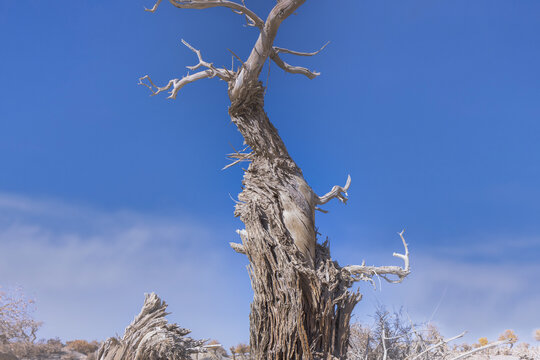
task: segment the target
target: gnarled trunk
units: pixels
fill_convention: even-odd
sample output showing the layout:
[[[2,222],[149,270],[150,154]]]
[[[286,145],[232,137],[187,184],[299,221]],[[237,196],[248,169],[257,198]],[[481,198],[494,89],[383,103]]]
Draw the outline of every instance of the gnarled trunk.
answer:
[[[252,151],[250,164],[244,175],[243,186],[235,212],[246,226],[245,231],[241,231],[243,250],[250,260],[249,271],[254,294],[250,318],[250,338],[251,354],[256,359],[302,359],[327,358],[331,355],[338,358],[345,356],[347,350],[351,312],[362,296],[346,291],[352,284],[350,279],[342,276],[341,269],[330,257],[328,246],[317,244],[314,215],[317,197],[304,179],[301,170],[290,157],[280,137],[264,111],[263,88],[259,82],[250,87],[250,94],[242,97],[242,101],[233,101],[229,113]]]
[[[182,40],[184,44],[198,56],[198,64],[187,67],[193,71],[203,69],[178,79],[172,79],[163,87],[156,86],[147,74],[140,79],[140,84],[148,87],[154,95],[170,90],[170,98],[174,98],[185,85],[201,79],[216,77],[227,82],[230,101],[229,113],[252,152],[231,154],[232,159],[252,161],[244,174],[243,187],[235,212],[245,225],[245,230],[239,231],[243,244],[230,243],[233,249],[248,256],[250,262],[249,271],[254,294],[250,318],[250,336],[251,356],[258,360],[326,359],[346,357],[351,312],[362,296],[348,291],[354,281],[364,280],[373,282],[373,276],[378,275],[391,282],[401,282],[409,273],[409,261],[407,245],[400,232],[406,254],[393,254],[404,260],[404,267],[392,266],[374,267],[363,264],[341,267],[331,259],[327,244],[317,244],[315,221],[316,206],[335,198],[345,202],[350,179],[344,187],[336,186],[327,194],[321,197],[317,196],[306,182],[300,169],[290,157],[282,140],[264,112],[264,89],[258,80],[265,61],[270,60],[286,72],[304,75],[312,79],[320,74],[303,67],[290,65],[281,59],[279,53],[311,57],[321,51],[310,53],[294,51],[274,46],[275,37],[282,22],[304,4],[306,0],[278,0],[265,21],[243,4],[228,0],[168,0],[176,7],[182,9],[205,9],[224,6],[246,17],[248,25],[258,28],[260,34],[245,62],[238,58],[243,65],[236,70],[216,67],[202,58],[201,52]],[[156,0],[155,6],[147,11],[155,12],[162,0]],[[397,275],[397,280],[388,279],[387,275]]]

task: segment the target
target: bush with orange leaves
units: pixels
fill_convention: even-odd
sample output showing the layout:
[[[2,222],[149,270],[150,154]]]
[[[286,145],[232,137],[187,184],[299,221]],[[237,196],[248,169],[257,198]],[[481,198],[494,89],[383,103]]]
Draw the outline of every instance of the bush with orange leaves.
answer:
[[[512,344],[512,345],[518,341],[518,338],[514,331],[509,329],[499,336],[498,340],[501,341],[508,341],[508,343]]]
[[[540,341],[540,329],[536,329],[534,334],[535,338],[536,341]]]
[[[487,337],[481,337],[482,338],[479,338],[477,346],[479,347],[485,346],[489,343]]]

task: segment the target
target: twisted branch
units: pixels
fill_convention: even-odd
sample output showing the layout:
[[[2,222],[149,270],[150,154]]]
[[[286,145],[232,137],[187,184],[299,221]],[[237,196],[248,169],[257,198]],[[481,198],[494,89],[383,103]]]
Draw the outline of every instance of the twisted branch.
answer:
[[[182,38],[182,43],[197,55],[199,62],[193,66],[185,66],[191,71],[204,67],[208,69],[193,74],[189,74],[179,79],[173,79],[168,82],[167,85],[160,87],[154,84],[149,75],[146,75],[140,78],[138,84],[148,87],[152,93],[152,96],[156,95],[164,91],[171,90],[170,93],[169,99],[175,99],[180,89],[186,85],[195,81],[207,78],[219,77],[220,79],[228,82],[234,78],[235,73],[225,68],[216,68],[214,65],[203,60],[200,50],[196,49],[183,39]],[[146,79],[149,83],[145,82]]]
[[[249,19],[250,23],[262,30],[264,25],[264,21],[254,12],[245,6],[231,1],[225,0],[207,0],[203,1],[199,0],[169,0],[171,4],[178,8],[189,9],[206,9],[216,7],[224,7],[228,8],[232,10],[236,13],[245,15]],[[158,4],[159,2],[162,0],[158,0]]]
[[[404,230],[397,234],[399,234],[405,249],[405,254],[393,253],[393,256],[401,259],[405,262],[403,267],[395,266],[383,266],[379,267],[373,266],[366,266],[364,260],[361,265],[352,265],[342,268],[346,275],[348,275],[352,281],[368,281],[374,283],[372,278],[376,276],[380,277],[390,283],[399,283],[403,281],[405,277],[409,275],[410,271],[408,246],[403,236]],[[397,279],[392,279],[387,276],[392,275],[397,276]]]
[[[323,196],[322,197],[316,196],[316,200],[317,204],[324,204],[335,198],[338,198],[341,202],[346,203],[348,199],[347,196],[348,196],[347,192],[349,188],[351,183],[351,178],[349,174],[345,185],[346,186],[342,187],[337,185],[332,188],[332,190]]]
[[[304,67],[296,66],[291,65],[283,61],[279,56],[276,50],[272,50],[270,57],[280,68],[289,73],[298,74],[304,75],[310,79],[313,79],[321,74],[318,72],[312,71]]]

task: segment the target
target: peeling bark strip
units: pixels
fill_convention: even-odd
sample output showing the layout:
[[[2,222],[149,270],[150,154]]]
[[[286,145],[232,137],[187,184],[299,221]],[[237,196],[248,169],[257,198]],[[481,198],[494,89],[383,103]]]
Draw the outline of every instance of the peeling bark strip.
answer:
[[[245,229],[238,231],[243,244],[231,243],[231,247],[237,252],[246,255],[250,262],[248,269],[254,294],[250,317],[250,353],[256,360],[329,359],[344,359],[347,352],[351,312],[361,298],[360,293],[348,291],[355,281],[373,281],[373,276],[379,276],[390,282],[401,282],[409,273],[409,252],[401,231],[400,235],[406,254],[393,254],[404,261],[404,267],[353,265],[342,268],[331,259],[328,243],[318,244],[315,227],[315,210],[325,211],[317,207],[335,198],[345,203],[351,180],[349,176],[344,187],[334,186],[331,191],[323,196],[317,196],[305,180],[301,170],[289,155],[281,138],[264,111],[264,89],[259,79],[264,62],[269,58],[285,71],[304,75],[311,79],[320,74],[299,66],[288,65],[279,57],[280,53],[289,55],[312,56],[320,52],[307,53],[276,47],[273,43],[281,23],[303,4],[306,0],[278,0],[265,21],[243,4],[225,0],[169,0],[175,7],[183,9],[204,9],[223,6],[247,18],[248,25],[259,28],[260,34],[248,58],[238,70],[219,68],[203,60],[200,51],[183,41],[186,46],[197,55],[199,64],[187,68],[191,70],[206,69],[179,79],[172,79],[163,87],[155,86],[148,74],[140,79],[140,84],[147,86],[154,95],[164,91],[170,91],[170,98],[174,98],[183,86],[199,79],[216,77],[227,82],[230,101],[229,115],[244,138],[247,148],[230,156],[234,161],[229,167],[240,161],[251,161],[243,179],[243,188],[234,212],[245,225]],[[160,4],[158,0],[150,11],[155,12]],[[393,275],[398,278],[393,280],[388,275]]]
[[[109,338],[100,347],[97,353],[97,360],[191,360],[190,354],[200,352],[205,340],[194,340],[186,336],[191,330],[181,328],[174,324],[170,324],[165,320],[167,304],[155,294],[145,294],[145,301],[141,311],[130,325],[126,328],[124,336],[120,339],[116,337]]]

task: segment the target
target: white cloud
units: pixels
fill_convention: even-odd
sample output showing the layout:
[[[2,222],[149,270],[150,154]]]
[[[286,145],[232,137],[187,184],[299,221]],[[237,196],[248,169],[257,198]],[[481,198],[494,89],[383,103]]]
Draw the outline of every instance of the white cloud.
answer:
[[[190,220],[170,218],[159,218],[124,212],[109,212],[71,206],[50,201],[39,201],[8,195],[0,195],[0,283],[7,285],[21,285],[37,302],[36,319],[46,322],[39,335],[43,337],[59,336],[66,340],[75,338],[100,339],[121,333],[141,308],[144,292],[154,291],[170,304],[171,320],[193,330],[196,337],[215,337],[228,344],[246,340],[248,335],[248,316],[250,296],[249,282],[241,257],[228,248],[227,241],[234,236],[233,230],[222,236],[218,228]]]

